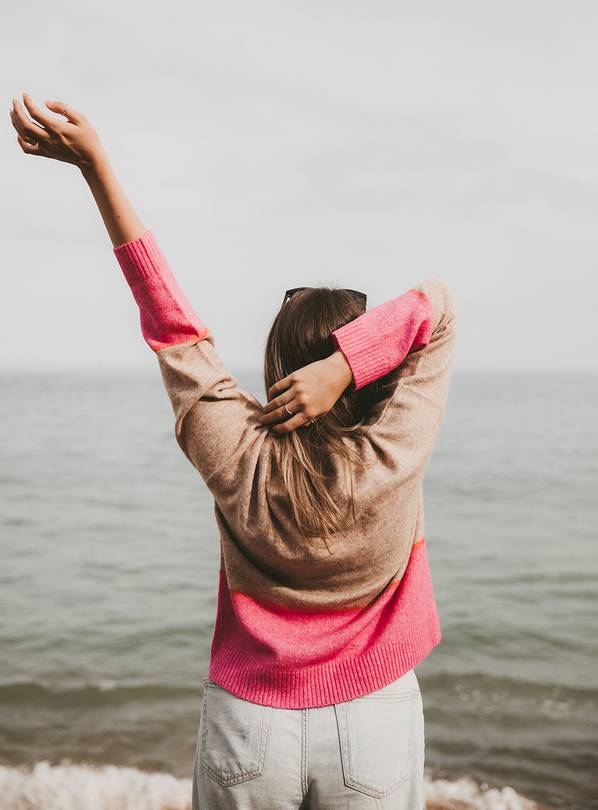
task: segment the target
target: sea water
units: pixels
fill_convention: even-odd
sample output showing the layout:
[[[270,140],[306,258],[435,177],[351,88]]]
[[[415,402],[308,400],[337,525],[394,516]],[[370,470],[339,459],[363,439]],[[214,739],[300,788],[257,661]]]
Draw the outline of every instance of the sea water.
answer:
[[[201,681],[207,671],[215,610],[219,549],[211,495],[176,443],[171,409],[157,367],[152,373],[95,371],[34,374],[4,373],[0,378],[1,499],[0,546],[0,809],[145,810],[187,808],[201,701]],[[428,807],[518,810],[536,807],[598,808],[597,638],[598,512],[598,379],[597,375],[454,373],[443,426],[424,483],[426,538],[443,635],[442,642],[416,670],[422,690],[426,723],[426,774]],[[259,372],[236,374],[240,386],[266,401]]]

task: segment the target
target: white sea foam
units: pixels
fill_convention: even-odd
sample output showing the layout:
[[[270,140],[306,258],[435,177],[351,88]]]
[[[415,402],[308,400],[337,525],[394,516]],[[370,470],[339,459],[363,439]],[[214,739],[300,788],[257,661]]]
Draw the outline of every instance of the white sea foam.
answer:
[[[480,786],[469,778],[461,778],[454,781],[438,779],[434,780],[426,779],[425,785],[426,791],[426,810],[543,810],[537,803],[518,794],[512,787],[490,788],[484,785]]]
[[[0,807],[4,810],[190,810],[191,780],[177,778],[165,773],[148,773],[132,768],[108,765],[95,767],[68,763],[52,766],[43,760],[30,769],[21,769],[0,766]]]
[[[118,685],[117,681],[112,679],[102,679],[93,684],[93,685],[98,687],[100,691],[112,691],[116,689]]]
[[[53,767],[47,761],[41,761],[32,768],[0,767],[0,805],[3,810],[190,810],[191,779],[181,779],[165,773],[148,773],[132,768],[109,765],[95,767],[64,762]],[[426,810],[541,810],[536,803],[523,797],[510,787],[485,789],[469,779],[464,778],[453,781],[426,779]]]

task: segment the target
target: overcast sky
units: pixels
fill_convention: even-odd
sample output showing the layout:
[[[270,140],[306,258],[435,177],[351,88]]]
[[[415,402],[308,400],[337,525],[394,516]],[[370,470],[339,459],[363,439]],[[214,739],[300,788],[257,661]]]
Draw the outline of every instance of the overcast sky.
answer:
[[[595,323],[598,286],[598,4],[591,2],[312,2],[71,2],[4,4],[2,17],[0,85],[5,109],[0,135],[2,271],[0,366],[12,368],[148,368],[158,364],[141,336],[137,309],[89,190],[76,167],[22,153],[9,118],[10,99],[26,90],[40,106],[49,97],[81,109],[96,127],[124,188],[146,226],[153,230],[188,298],[215,335],[216,347],[232,371],[261,366],[266,335],[287,286],[329,284],[366,290],[371,308],[429,276],[441,277],[453,288],[460,319],[454,369],[597,370]]]

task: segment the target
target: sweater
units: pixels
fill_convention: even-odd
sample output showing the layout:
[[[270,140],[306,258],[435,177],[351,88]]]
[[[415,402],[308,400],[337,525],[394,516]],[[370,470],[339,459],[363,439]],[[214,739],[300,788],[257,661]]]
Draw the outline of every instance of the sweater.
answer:
[[[351,469],[356,517],[326,544],[307,543],[293,520],[289,498],[272,449],[281,436],[256,420],[264,406],[241,387],[219,357],[212,332],[198,317],[179,286],[151,229],[138,238],[112,248],[138,306],[142,336],[156,356],[173,412],[176,441],[213,496],[220,547],[218,595],[208,677],[229,692],[254,703],[282,708],[318,707],[346,701],[382,688],[422,661],[442,638],[431,579],[424,525],[423,478],[443,420],[451,375],[456,319],[452,293],[443,281],[432,277],[332,331],[332,345],[343,352],[351,368],[356,390],[379,378],[383,396],[372,405],[356,445],[367,469]],[[340,459],[330,482],[330,494],[348,511],[351,486]]]

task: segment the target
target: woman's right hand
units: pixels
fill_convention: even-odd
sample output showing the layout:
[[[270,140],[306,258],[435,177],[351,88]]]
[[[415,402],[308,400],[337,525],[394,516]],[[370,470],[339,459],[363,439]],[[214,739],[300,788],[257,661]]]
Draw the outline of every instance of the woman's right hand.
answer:
[[[75,165],[82,169],[92,167],[105,156],[105,152],[95,129],[83,114],[69,104],[59,101],[46,101],[46,106],[52,111],[65,116],[66,120],[59,119],[50,115],[36,105],[28,94],[23,93],[24,106],[32,119],[28,118],[20,102],[15,97],[10,112],[11,121],[17,133],[17,140],[25,153],[57,160]]]
[[[272,430],[277,433],[287,433],[330,411],[353,379],[352,370],[342,351],[338,350],[327,358],[313,362],[299,369],[272,385],[268,391],[268,402],[258,420],[262,424],[272,424]],[[289,419],[289,411],[293,414]]]

